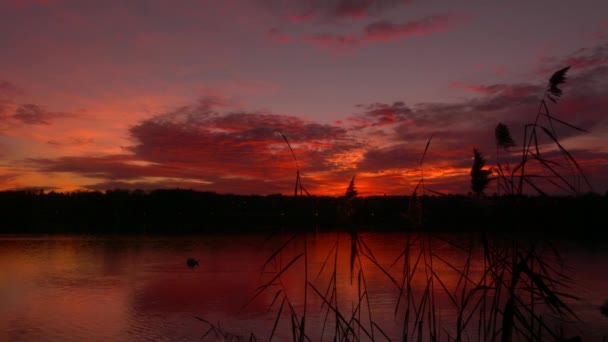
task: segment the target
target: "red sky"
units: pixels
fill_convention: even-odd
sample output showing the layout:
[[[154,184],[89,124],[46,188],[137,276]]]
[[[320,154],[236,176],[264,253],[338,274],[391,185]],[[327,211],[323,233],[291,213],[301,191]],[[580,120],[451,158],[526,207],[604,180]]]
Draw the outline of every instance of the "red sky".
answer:
[[[563,127],[556,130],[563,146],[579,161],[596,193],[608,191],[608,17],[608,3],[602,0],[569,2],[542,1],[528,2],[365,0],[314,0],[292,1],[269,0],[93,1],[69,0],[0,0],[0,189],[44,188],[59,191],[83,190],[181,188],[245,194],[292,193],[296,167],[279,131],[288,136],[299,162],[304,186],[313,194],[343,194],[353,174],[361,195],[410,194],[419,177],[419,160],[429,136],[434,135],[423,167],[427,186],[437,192],[468,193],[473,147],[485,154],[489,168],[495,164],[494,128],[499,121],[508,125],[518,145],[509,157],[514,163],[522,142],[524,124],[533,122],[546,82],[554,71],[571,64],[563,96],[549,108],[554,116],[590,131],[586,134]],[[539,141],[543,153],[568,169],[548,139]]]

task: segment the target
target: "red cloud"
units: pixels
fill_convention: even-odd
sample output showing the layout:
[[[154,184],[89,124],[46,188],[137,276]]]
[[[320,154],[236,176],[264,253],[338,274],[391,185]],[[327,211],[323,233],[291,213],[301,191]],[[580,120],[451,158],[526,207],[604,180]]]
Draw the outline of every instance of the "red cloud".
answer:
[[[361,112],[342,121],[352,124],[329,125],[271,113],[239,111],[216,99],[204,99],[195,104],[141,121],[128,130],[133,144],[126,148],[127,154],[94,157],[86,156],[30,160],[27,166],[40,172],[70,172],[93,179],[87,188],[101,190],[116,187],[125,187],[151,189],[161,187],[184,187],[210,191],[263,194],[292,191],[295,179],[295,164],[288,148],[278,132],[286,133],[297,156],[305,187],[313,194],[342,195],[349,179],[355,174],[361,194],[402,194],[410,192],[418,179],[419,160],[427,140],[433,133],[433,140],[424,162],[425,179],[434,191],[468,193],[472,148],[476,147],[486,154],[489,168],[494,162],[494,128],[498,122],[507,123],[517,144],[522,145],[524,124],[533,122],[544,87],[539,80],[538,84],[453,85],[476,91],[477,97],[450,103],[426,103],[407,105],[402,102],[372,104],[358,107]],[[608,66],[586,68],[569,76],[557,104],[549,103],[552,114],[572,124],[593,131],[595,139],[592,143],[580,137],[582,133],[554,122],[555,129],[565,148],[575,147],[570,151],[584,168],[596,191],[606,191],[605,167],[608,156],[602,151],[594,152],[606,131],[605,109],[608,105],[605,95],[608,88]],[[553,151],[556,147],[547,136],[538,140],[545,157],[563,161]],[[518,161],[518,152],[502,156],[513,165]]]
[[[133,154],[92,157],[66,157],[55,159],[30,159],[29,163],[44,172],[73,172],[87,177],[105,179],[100,184],[87,186],[92,189],[112,185],[129,184],[146,187],[153,183],[159,186],[173,184],[187,184],[198,189],[252,193],[274,193],[289,190],[293,185],[295,166],[291,153],[279,131],[287,136],[304,172],[325,171],[337,166],[335,156],[356,148],[357,143],[349,140],[345,129],[335,126],[309,122],[290,116],[251,112],[232,112],[224,114],[218,113],[206,100],[194,106],[189,106],[142,121],[130,129],[130,134],[135,144],[126,149]],[[147,181],[151,177],[157,180]]]

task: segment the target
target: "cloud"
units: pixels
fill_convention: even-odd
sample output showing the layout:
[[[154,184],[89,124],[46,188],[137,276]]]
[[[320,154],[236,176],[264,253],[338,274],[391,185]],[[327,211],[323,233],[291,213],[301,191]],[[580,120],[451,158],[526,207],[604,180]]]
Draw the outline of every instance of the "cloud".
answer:
[[[122,154],[94,156],[77,156],[27,160],[29,168],[42,172],[70,172],[90,179],[85,188],[99,190],[118,187],[149,189],[167,187],[250,194],[287,193],[292,192],[296,165],[279,131],[286,134],[298,159],[306,188],[313,194],[342,194],[350,178],[355,174],[362,194],[401,194],[411,192],[419,177],[419,160],[429,137],[434,136],[423,165],[426,182],[435,191],[468,193],[472,148],[478,148],[485,154],[489,167],[494,164],[494,129],[498,122],[507,123],[518,146],[511,154],[504,153],[503,158],[513,164],[517,162],[526,124],[534,121],[549,73],[530,82],[478,84],[451,82],[453,88],[471,92],[472,96],[453,102],[432,102],[408,104],[401,102],[375,102],[357,105],[353,114],[338,124],[326,124],[305,120],[289,115],[245,109],[221,98],[207,98],[139,121],[127,131],[131,141]],[[584,168],[597,191],[606,191],[605,168],[608,156],[602,137],[608,135],[608,119],[606,115],[608,84],[608,66],[574,67],[568,74],[568,81],[563,85],[564,93],[556,104],[548,103],[552,115],[593,132],[590,136],[553,121],[553,125],[560,140]],[[546,136],[540,136],[539,143],[545,156],[563,162],[552,141]],[[30,122],[47,121],[44,115],[25,116]],[[540,124],[550,128],[552,124],[541,117]],[[80,143],[80,141],[59,140],[51,143]]]
[[[403,6],[411,1],[405,0],[316,0],[294,1],[268,0],[260,0],[260,2],[271,9],[285,14],[290,21],[295,22],[309,21],[314,18],[326,20],[347,19],[360,19],[375,16],[390,10]]]
[[[425,174],[436,175],[439,186],[453,192],[467,192],[471,150],[475,147],[486,153],[489,166],[493,164],[494,128],[499,121],[505,123],[511,128],[511,132],[518,146],[522,146],[524,135],[524,125],[534,121],[544,89],[542,80],[539,85],[523,83],[480,85],[453,82],[452,87],[473,91],[476,97],[449,103],[421,103],[409,106],[402,104],[375,104],[368,106],[369,111],[351,118],[357,128],[366,129],[379,124],[371,119],[387,110],[387,126],[393,132],[386,137],[387,143],[367,149],[354,167],[358,172],[385,173],[389,170],[405,172],[415,170],[427,140],[433,136],[430,148],[425,159]],[[568,75],[568,82],[563,85],[564,94],[556,104],[547,103],[552,115],[572,124],[590,130],[595,138],[554,121],[551,123],[542,117],[538,123],[550,129],[554,129],[561,142],[581,164],[588,168],[589,176],[598,191],[605,191],[605,177],[599,176],[607,163],[608,153],[596,151],[599,137],[608,133],[607,100],[604,94],[608,91],[608,67],[598,66],[583,69]],[[538,140],[544,156],[562,163],[564,158],[556,152],[556,147],[552,140],[541,131]],[[516,147],[511,154],[506,153],[503,157],[513,165],[520,159]],[[446,183],[440,180],[447,177]],[[401,110],[395,115],[396,108]],[[375,107],[382,110],[374,111]]]
[[[564,57],[559,58],[553,57],[547,57],[541,58],[540,63],[535,72],[540,75],[549,75],[558,70],[566,66],[570,66],[572,70],[583,69],[590,69],[607,65],[608,63],[608,43],[604,43],[590,48],[582,48]]]
[[[288,43],[292,41],[293,39],[292,37],[286,34],[285,34],[278,29],[276,28],[271,28],[267,33],[267,37],[273,41],[273,42],[280,43]]]
[[[0,101],[5,101],[13,99],[13,98],[24,94],[24,90],[17,86],[7,81],[0,81]]]
[[[346,120],[353,124],[358,129],[380,126],[390,125],[401,122],[407,119],[412,113],[411,109],[402,102],[399,101],[392,104],[375,103],[368,105],[357,105],[357,107],[366,110],[363,113],[349,118]]]
[[[608,36],[608,21],[604,21],[599,25],[598,29],[590,32],[588,32],[583,35],[585,38],[589,38],[593,40],[601,40],[599,41],[605,40]]]
[[[14,84],[4,80],[0,84],[0,130],[4,130],[15,126],[24,124],[29,125],[49,125],[55,119],[74,116],[76,114],[61,112],[51,112],[40,106],[35,104],[16,104],[14,99],[25,94],[24,90]]]
[[[385,42],[393,40],[404,39],[415,36],[425,36],[451,29],[456,26],[469,20],[469,17],[464,15],[448,14],[428,17],[417,21],[412,21],[395,24],[388,21],[377,21],[370,24],[365,27],[363,33],[359,35],[339,35],[327,33],[312,35],[302,38],[302,42],[315,45],[322,49],[340,52],[352,52],[355,47],[379,41]]]
[[[449,85],[453,88],[459,88],[475,92],[484,95],[495,95],[500,94],[504,96],[511,97],[517,97],[530,95],[534,94],[534,95],[538,94],[538,91],[542,89],[538,86],[526,84],[501,84],[483,85],[467,84],[460,82],[453,82]]]
[[[326,34],[317,34],[301,38],[302,42],[314,45],[323,50],[342,53],[350,53],[354,52],[354,47],[360,46],[360,39],[354,36],[336,35],[330,34],[324,33]]]
[[[395,24],[388,21],[378,21],[370,24],[365,28],[365,32],[362,39],[366,41],[375,41],[373,40],[387,41],[397,39],[401,39],[413,36],[420,36],[429,35],[438,32],[445,31],[459,24],[469,20],[469,16],[451,14],[447,15],[431,16],[418,21],[405,22],[400,24]]]
[[[337,148],[336,144],[343,148],[347,139],[345,130],[340,127],[304,121],[296,117],[258,112],[232,112],[220,114],[208,108],[203,111],[183,108],[176,112],[163,114],[139,123],[130,129],[130,135],[137,144],[128,148],[138,157],[148,161],[160,163],[188,163],[208,173],[228,173],[233,177],[266,179],[279,178],[294,167],[289,151],[279,132],[283,132],[288,137],[301,164],[310,169],[319,165],[325,165],[324,154]]]
[[[10,109],[9,109],[13,103],[13,99],[16,97],[24,94],[23,90],[17,86],[7,81],[0,81],[0,117],[3,121],[6,120],[6,116]]]
[[[50,112],[43,108],[37,105],[33,104],[23,104],[17,108],[12,116],[13,118],[22,123],[32,125],[48,125],[55,119],[63,117],[72,116],[72,114],[59,112]]]
[[[49,6],[57,2],[57,0],[7,0],[6,3],[13,6],[19,8],[33,4],[45,6]]]
[[[213,105],[213,101],[203,100],[193,105],[180,107],[175,110],[144,120],[128,129],[133,144],[125,148],[126,153],[119,155],[65,157],[53,159],[27,159],[29,165],[43,172],[71,172],[90,178],[104,180],[96,184],[91,184],[87,187],[94,190],[104,186],[127,183],[140,188],[153,184],[160,186],[180,184],[220,192],[232,191],[242,193],[274,193],[288,190],[293,184],[295,164],[290,151],[279,131],[287,136],[296,155],[300,166],[306,172],[328,171],[341,166],[340,155],[359,147],[359,143],[351,139],[344,128],[332,125],[309,122],[291,116],[259,112],[231,111],[223,112],[221,107]],[[155,181],[146,181],[150,177]]]
[[[96,141],[95,140],[91,138],[72,136],[74,137],[57,138],[51,139],[47,141],[47,144],[54,146],[60,147],[77,146],[83,146],[87,145],[92,144]]]

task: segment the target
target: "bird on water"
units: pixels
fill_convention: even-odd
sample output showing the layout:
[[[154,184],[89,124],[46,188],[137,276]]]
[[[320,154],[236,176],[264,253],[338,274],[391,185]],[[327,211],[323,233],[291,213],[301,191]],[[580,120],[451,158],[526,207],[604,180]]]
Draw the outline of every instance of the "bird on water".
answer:
[[[186,263],[188,267],[193,268],[197,266],[199,266],[199,261],[197,259],[193,258],[188,258]]]

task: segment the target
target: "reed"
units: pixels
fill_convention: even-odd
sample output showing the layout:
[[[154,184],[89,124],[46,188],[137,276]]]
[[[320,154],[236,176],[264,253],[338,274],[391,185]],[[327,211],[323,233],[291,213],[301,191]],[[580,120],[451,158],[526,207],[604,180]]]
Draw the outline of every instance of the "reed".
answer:
[[[576,324],[579,320],[567,304],[568,300],[581,300],[571,293],[573,282],[563,272],[563,262],[558,252],[548,244],[539,241],[489,238],[484,234],[480,234],[477,241],[470,239],[464,244],[441,236],[420,232],[407,234],[404,239],[404,248],[392,263],[385,264],[377,259],[361,233],[352,230],[346,235],[349,241],[344,241],[345,235],[339,234],[318,270],[310,270],[306,240],[301,251],[284,265],[280,263],[281,254],[296,247],[294,236],[290,237],[276,250],[272,252],[264,268],[276,262],[272,277],[259,288],[253,299],[265,291],[274,291],[271,306],[275,308],[276,314],[269,340],[274,339],[280,320],[287,320],[291,325],[291,334],[294,341],[315,340],[319,338],[339,341],[388,340],[395,339],[384,330],[384,321],[378,321],[374,314],[373,297],[369,290],[367,277],[370,267],[381,271],[387,282],[396,289],[394,319],[401,322],[401,340],[458,341],[532,341],[561,340],[564,336],[554,324]],[[350,303],[344,304],[345,298],[339,293],[338,279],[343,278],[339,266],[339,252],[346,244],[350,250],[348,271],[354,295]],[[306,272],[301,290],[305,293],[303,307],[296,310],[282,279],[289,272],[301,272]],[[438,244],[452,246],[463,258],[464,262],[458,265],[434,248]],[[311,309],[306,298],[306,288],[322,303],[319,311]],[[310,315],[320,315],[323,323],[320,327],[306,327]],[[440,313],[447,310],[455,313],[455,320],[447,319]],[[457,275],[457,280],[446,281],[447,271]],[[449,300],[438,302],[438,295]]]
[[[556,127],[560,126],[581,132],[588,133],[585,129],[576,126],[560,119],[550,112],[549,103],[557,104],[558,99],[564,93],[560,87],[566,82],[566,75],[570,68],[569,66],[556,71],[549,79],[547,85],[539,102],[539,106],[534,121],[524,125],[524,136],[520,160],[512,169],[508,163],[501,162],[500,150],[510,153],[509,149],[517,145],[511,135],[508,126],[499,122],[495,129],[496,151],[496,165],[493,170],[497,176],[497,194],[522,195],[527,185],[540,195],[546,195],[546,191],[542,189],[548,185],[570,194],[581,194],[580,182],[584,182],[587,189],[593,190],[581,167],[574,157],[563,145],[558,138]],[[545,144],[542,139],[556,146],[562,156],[563,161],[546,158],[542,148]],[[568,174],[573,174],[575,179],[569,180]]]
[[[263,271],[272,268],[269,279],[260,286],[252,296],[250,303],[265,292],[272,291],[273,299],[270,305],[276,312],[268,340],[274,340],[281,320],[289,320],[292,341],[308,341],[319,337],[311,335],[310,316],[316,314],[310,306],[309,293],[321,302],[322,323],[319,338],[336,341],[391,340],[373,311],[373,299],[368,286],[368,276],[371,266],[385,276],[386,282],[396,290],[394,318],[401,326],[401,341],[548,341],[566,341],[561,326],[580,322],[567,302],[581,300],[572,293],[573,281],[565,275],[563,260],[551,243],[532,239],[521,240],[513,237],[489,237],[485,232],[464,243],[424,232],[424,215],[418,191],[444,195],[425,187],[423,163],[433,137],[428,139],[419,163],[420,177],[410,196],[407,216],[417,229],[405,235],[402,250],[392,263],[386,265],[378,259],[352,221],[356,215],[352,204],[358,196],[353,175],[340,202],[342,222],[346,229],[348,241],[339,233],[314,278],[308,255],[308,234],[303,237],[303,246],[296,244],[298,235],[283,237],[279,247],[271,253],[262,267]],[[577,193],[579,189],[562,174],[561,164],[544,158],[539,141],[540,133],[556,146],[569,166],[589,185],[579,164],[558,140],[554,125],[563,125],[571,129],[586,131],[557,118],[550,113],[547,101],[556,102],[569,67],[553,73],[542,97],[534,123],[525,125],[521,159],[513,168],[500,162],[500,149],[507,151],[516,145],[506,125],[499,123],[495,128],[497,189],[507,195],[523,195],[525,185],[529,185],[540,194],[544,194],[537,180],[542,180],[559,188]],[[475,148],[471,177],[471,190],[481,196],[491,179],[483,157]],[[338,285],[340,277],[339,254],[345,244],[348,248],[348,275],[356,296],[347,305]],[[288,272],[304,272],[302,284],[303,302],[297,310],[283,279]],[[310,194],[302,186],[298,160],[285,134],[280,133],[290,150],[296,166],[294,197]],[[210,327],[205,337],[212,335],[216,338],[227,340],[247,338],[225,333],[219,326],[198,318]],[[435,249],[437,243],[452,246],[464,259],[463,264],[458,264]],[[453,321],[443,318],[439,297],[446,298],[450,311],[456,313]],[[532,173],[531,161],[547,171],[549,175]],[[446,280],[446,269],[456,274],[457,282]],[[252,334],[248,340],[256,340]]]

